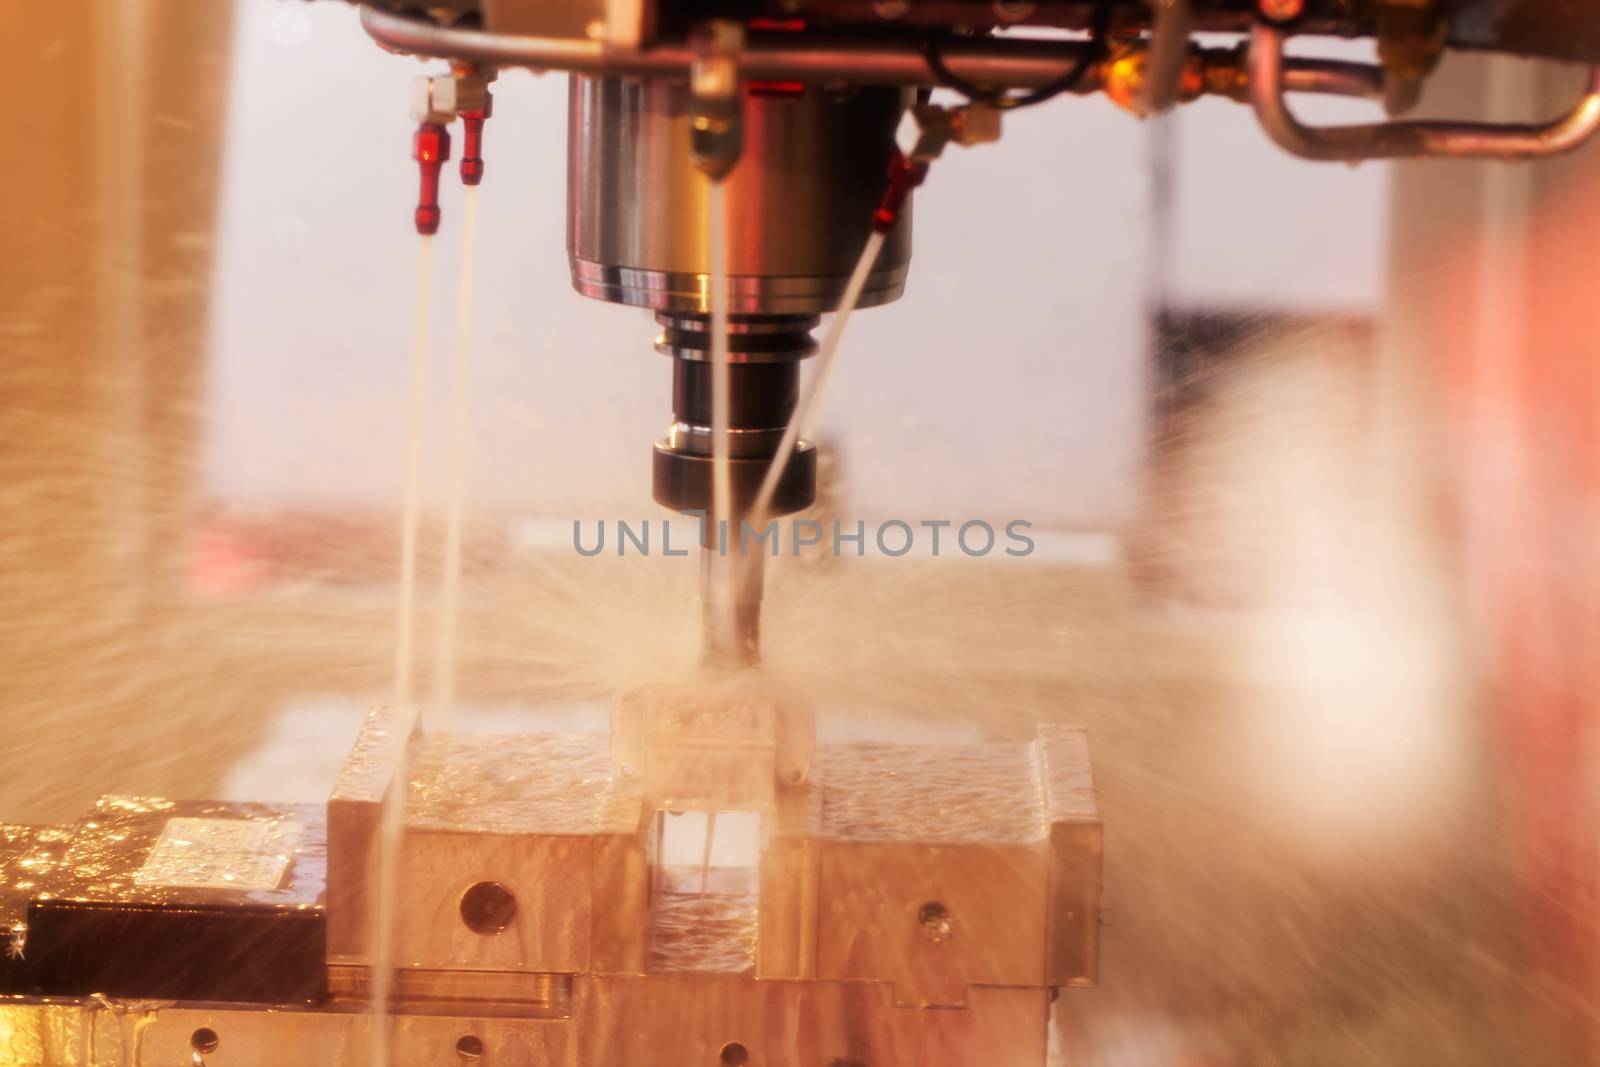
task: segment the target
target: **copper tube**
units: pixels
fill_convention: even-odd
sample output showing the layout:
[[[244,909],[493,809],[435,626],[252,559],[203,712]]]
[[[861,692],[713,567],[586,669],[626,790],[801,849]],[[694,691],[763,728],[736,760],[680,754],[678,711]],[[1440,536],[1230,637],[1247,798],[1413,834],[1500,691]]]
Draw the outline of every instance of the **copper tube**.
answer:
[[[362,26],[375,41],[392,51],[489,64],[632,77],[686,79],[692,60],[691,49],[682,41],[667,41],[637,50],[611,48],[598,40],[517,35],[444,27],[419,18],[397,15],[364,4],[361,10]],[[751,34],[740,56],[740,72],[745,79],[913,86],[936,83],[919,40],[872,40],[789,34]],[[940,51],[947,66],[962,79],[998,89],[1030,89],[1049,83],[1072,65],[1090,43],[1001,37],[949,41]],[[1382,89],[1382,69],[1364,64],[1308,60],[1288,62],[1284,82],[1287,90],[1371,97]],[[1099,70],[1080,80],[1079,93],[1100,89]]]
[[[1302,124],[1290,111],[1283,95],[1290,86],[1283,51],[1283,32],[1262,23],[1253,30],[1249,66],[1249,94],[1260,124],[1276,144],[1295,155],[1311,160],[1354,162],[1366,160],[1428,157],[1518,160],[1548,157],[1571,151],[1589,140],[1600,127],[1600,66],[1592,72],[1587,91],[1574,108],[1561,117],[1541,125],[1468,122],[1414,121],[1313,128]]]

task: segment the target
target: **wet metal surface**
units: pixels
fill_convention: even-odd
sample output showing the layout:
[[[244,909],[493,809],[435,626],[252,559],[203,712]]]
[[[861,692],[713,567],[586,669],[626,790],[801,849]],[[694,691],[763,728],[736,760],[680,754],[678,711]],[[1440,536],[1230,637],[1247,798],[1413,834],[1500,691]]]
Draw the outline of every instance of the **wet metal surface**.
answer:
[[[48,876],[65,853],[72,834],[70,828],[0,825],[0,930],[12,928],[24,920],[28,902],[41,892],[48,892],[46,885]]]
[[[657,892],[653,901],[648,968],[651,973],[683,973],[749,975],[755,968],[758,919],[758,883],[756,870],[738,867],[714,868],[706,872],[705,893],[701,893],[701,870],[696,867],[673,867],[660,869]]]
[[[638,825],[640,799],[635,789],[620,787],[613,775],[608,739],[603,735],[549,734],[498,736],[424,736],[413,742],[408,763],[409,780],[407,822],[410,829],[498,834],[585,835],[601,832],[627,833]]]
[[[104,796],[76,826],[55,878],[54,896],[64,900],[155,905],[250,904],[303,910],[318,906],[327,876],[322,810],[316,805],[263,805]]]
[[[927,746],[876,742],[819,747],[813,778],[820,794],[820,836],[842,841],[911,841],[927,844],[1026,844],[1042,842],[1046,836],[1041,787],[1031,745],[1001,743]]]
[[[314,805],[276,806],[104,797],[73,827],[71,843],[30,892],[20,956],[11,962],[4,989],[44,996],[97,995],[287,1003],[316,1001],[326,988],[323,895],[326,878],[326,846],[322,811]]]

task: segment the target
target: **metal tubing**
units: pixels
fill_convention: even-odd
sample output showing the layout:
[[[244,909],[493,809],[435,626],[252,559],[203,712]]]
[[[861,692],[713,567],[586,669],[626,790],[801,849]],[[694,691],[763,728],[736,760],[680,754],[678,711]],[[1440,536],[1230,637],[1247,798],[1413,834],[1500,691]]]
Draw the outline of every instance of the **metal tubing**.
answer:
[[[443,27],[420,18],[398,15],[365,5],[361,9],[362,26],[373,39],[390,51],[505,66],[646,78],[687,79],[692,52],[684,42],[670,41],[637,50],[612,48],[597,40],[527,36]],[[866,40],[790,34],[764,35],[751,35],[740,56],[741,76],[755,80],[843,81],[852,84],[915,86],[937,83],[920,40]],[[1077,60],[1089,42],[1013,38],[952,40],[940,49],[945,64],[960,78],[998,90],[1036,88],[1057,78]],[[1319,60],[1289,61],[1284,77],[1286,90],[1369,97],[1381,92],[1382,70],[1370,65]],[[1087,93],[1100,89],[1100,74],[1097,69],[1079,81],[1076,92]]]
[[[439,26],[421,19],[397,15],[364,5],[361,11],[362,26],[375,41],[393,51],[491,64],[631,77],[687,78],[693,55],[685,42],[669,41],[638,50],[609,48],[600,41],[514,35]],[[913,86],[933,82],[919,41],[877,42],[783,34],[766,37],[752,34],[740,55],[740,76],[754,80],[846,81],[850,83]],[[1087,42],[1020,40],[951,42],[945,61],[962,78],[1008,88],[1033,88],[1062,74],[1088,46]]]
[[[1285,74],[1284,35],[1274,27],[1259,23],[1252,33],[1249,82],[1250,100],[1261,125],[1276,144],[1293,154],[1310,160],[1354,162],[1382,159],[1437,157],[1517,160],[1547,157],[1574,150],[1600,130],[1600,66],[1592,71],[1587,92],[1571,112],[1544,125],[1430,121],[1413,121],[1312,128],[1301,123],[1290,111],[1283,96],[1289,87]]]
[[[1384,71],[1377,65],[1335,60],[1309,59],[1289,59],[1284,66],[1284,91],[1289,92],[1377,99],[1382,98],[1384,86]]]
[[[1179,103],[1183,71],[1188,60],[1194,19],[1190,0],[1160,0],[1155,6],[1149,46],[1148,73],[1143,100],[1139,102],[1145,114],[1161,114]]]

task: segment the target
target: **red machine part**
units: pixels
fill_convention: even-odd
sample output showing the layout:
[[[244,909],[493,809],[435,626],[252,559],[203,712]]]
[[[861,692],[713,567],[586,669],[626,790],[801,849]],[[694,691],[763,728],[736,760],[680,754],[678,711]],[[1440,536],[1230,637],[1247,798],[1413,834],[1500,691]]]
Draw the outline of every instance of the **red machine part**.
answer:
[[[484,123],[492,114],[492,99],[487,99],[483,109],[463,110],[460,114],[463,126],[463,152],[460,164],[460,174],[463,184],[470,186],[480,185],[484,171],[484,161],[482,157],[482,140]]]
[[[420,235],[434,235],[440,224],[441,214],[438,201],[440,176],[443,165],[450,157],[450,134],[443,124],[426,122],[419,125],[413,139],[413,156],[419,165],[420,179],[418,202],[414,215],[416,230]]]
[[[927,175],[928,163],[911,160],[897,149],[891,159],[887,187],[882,200],[873,216],[872,227],[875,232],[888,234],[898,223],[906,200],[912,190],[921,184]]]

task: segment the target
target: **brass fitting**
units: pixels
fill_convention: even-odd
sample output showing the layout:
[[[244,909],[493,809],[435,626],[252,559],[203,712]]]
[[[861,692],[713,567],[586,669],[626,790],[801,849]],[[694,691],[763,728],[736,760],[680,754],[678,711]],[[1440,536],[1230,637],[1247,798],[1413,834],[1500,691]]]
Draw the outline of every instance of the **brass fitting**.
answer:
[[[714,182],[722,180],[734,167],[742,152],[743,136],[738,61],[744,42],[743,26],[736,22],[718,19],[697,26],[690,39],[694,57],[690,78],[691,104],[691,151],[695,164]]]
[[[1379,57],[1389,76],[1413,80],[1424,78],[1436,67],[1446,43],[1448,26],[1435,0],[1386,0],[1377,7],[1377,48]]]
[[[490,106],[489,84],[498,76],[494,69],[458,64],[448,73],[431,76],[423,75],[413,79],[410,105],[411,119],[417,123],[448,124],[465,111],[486,111]]]
[[[1242,102],[1248,98],[1248,78],[1245,66],[1245,49],[1204,49],[1191,44],[1180,73],[1174,103],[1189,103],[1204,95],[1219,95]],[[1101,83],[1105,95],[1120,107],[1142,118],[1150,114],[1148,84],[1150,69],[1149,49],[1143,42],[1123,41],[1116,44],[1102,69]]]
[[[912,146],[906,153],[907,159],[919,163],[927,163],[939,157],[946,146],[952,143],[965,147],[997,142],[1002,132],[1001,109],[987,104],[974,102],[957,107],[923,104],[913,107],[911,116],[916,125],[916,135]]]

